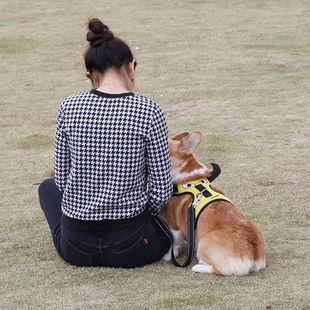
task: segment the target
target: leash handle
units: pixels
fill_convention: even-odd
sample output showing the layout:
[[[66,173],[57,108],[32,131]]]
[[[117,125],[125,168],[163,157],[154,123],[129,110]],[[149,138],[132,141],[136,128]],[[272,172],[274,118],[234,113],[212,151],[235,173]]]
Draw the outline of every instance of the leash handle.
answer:
[[[185,262],[182,264],[178,263],[175,256],[173,249],[173,242],[174,244],[173,236],[166,222],[162,219],[158,217],[153,217],[153,218],[165,233],[167,235],[171,242],[171,259],[173,263],[176,267],[186,267],[191,264],[192,261],[194,256],[195,242],[195,210],[194,208],[191,204],[188,210],[188,220],[187,241],[187,256]]]
[[[172,244],[171,255],[171,259],[173,263],[176,267],[186,267],[191,264],[192,261],[194,256],[195,242],[195,210],[192,204],[189,208],[188,211],[187,240],[187,254],[185,262],[183,264],[179,264],[176,259],[174,254],[173,247],[173,242]]]

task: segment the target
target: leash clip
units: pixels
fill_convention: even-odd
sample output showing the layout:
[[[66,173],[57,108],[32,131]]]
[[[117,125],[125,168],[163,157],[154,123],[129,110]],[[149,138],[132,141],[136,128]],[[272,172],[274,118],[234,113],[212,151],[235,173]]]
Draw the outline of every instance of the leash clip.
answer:
[[[190,207],[193,207],[195,209],[196,206],[200,204],[200,199],[204,192],[205,191],[208,189],[205,189],[201,191],[197,194],[197,197],[195,201],[191,203],[193,204],[190,205]]]

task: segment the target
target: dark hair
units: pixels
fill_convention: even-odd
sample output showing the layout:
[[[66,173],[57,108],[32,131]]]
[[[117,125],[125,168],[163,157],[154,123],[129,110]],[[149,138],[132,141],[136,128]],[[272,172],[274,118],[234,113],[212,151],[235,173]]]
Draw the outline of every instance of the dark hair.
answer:
[[[130,49],[126,43],[122,40],[114,35],[107,26],[103,24],[100,20],[96,18],[89,19],[88,26],[89,30],[87,34],[87,41],[91,42],[84,55],[85,65],[88,72],[91,73],[95,70],[104,73],[108,68],[115,67],[119,69],[125,64],[133,60],[134,58]]]

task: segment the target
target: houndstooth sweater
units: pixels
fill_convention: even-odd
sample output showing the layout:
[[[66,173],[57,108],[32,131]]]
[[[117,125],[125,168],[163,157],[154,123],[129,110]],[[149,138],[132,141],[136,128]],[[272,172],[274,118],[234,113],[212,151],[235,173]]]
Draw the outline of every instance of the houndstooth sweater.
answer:
[[[172,193],[172,184],[170,172],[170,161],[168,147],[168,132],[165,118],[160,107],[148,98],[130,93],[112,95],[93,90],[90,92],[86,91],[66,98],[62,103],[58,112],[55,140],[55,154],[54,158],[55,182],[59,189],[63,192],[62,211],[68,217],[83,220],[119,219],[130,218],[139,214],[148,207],[152,213],[157,213],[166,204]]]

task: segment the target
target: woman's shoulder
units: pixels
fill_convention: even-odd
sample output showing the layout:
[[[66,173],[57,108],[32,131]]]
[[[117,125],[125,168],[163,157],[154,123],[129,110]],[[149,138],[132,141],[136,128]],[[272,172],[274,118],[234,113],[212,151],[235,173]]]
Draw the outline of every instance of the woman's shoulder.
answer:
[[[156,110],[161,110],[161,107],[153,100],[148,97],[141,95],[134,94],[134,100],[138,103],[139,103],[149,109],[153,111]]]
[[[67,97],[63,100],[62,104],[65,104],[71,102],[75,102],[81,100],[86,100],[91,97],[92,97],[92,95],[90,91],[84,91],[74,94],[71,95]]]
[[[69,112],[69,111],[78,109],[84,105],[86,105],[84,104],[93,100],[93,96],[91,92],[89,91],[83,91],[78,93],[77,93],[69,96],[64,99],[63,100],[60,105],[59,109],[65,113],[65,112]]]
[[[149,103],[153,105],[154,104],[156,104],[155,101],[154,101],[151,99],[149,97],[138,94],[134,94],[134,98],[137,100],[138,100],[142,102]]]

